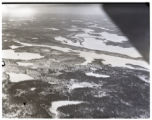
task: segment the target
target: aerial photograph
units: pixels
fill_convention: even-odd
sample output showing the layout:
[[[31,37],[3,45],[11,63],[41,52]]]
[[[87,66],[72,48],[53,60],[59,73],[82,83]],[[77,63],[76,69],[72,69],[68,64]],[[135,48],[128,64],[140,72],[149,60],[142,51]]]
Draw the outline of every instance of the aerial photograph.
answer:
[[[143,55],[149,56],[149,51],[144,51],[144,55],[140,51],[136,45],[140,45],[140,38],[144,40],[143,38],[147,39],[147,37],[139,37],[138,44],[134,44],[131,37],[123,31],[126,31],[111,18],[109,13],[116,12],[118,11],[116,10],[105,9],[104,4],[60,4],[2,4],[2,99],[2,117],[5,118],[150,118],[150,80],[149,73],[150,71],[149,62]],[[121,17],[128,22],[134,19],[128,17],[126,12],[126,17]],[[134,24],[139,23],[140,19],[135,19]],[[149,33],[143,34],[145,32],[140,32],[140,35],[149,35]],[[116,18],[122,18],[117,14],[115,13]],[[121,14],[124,10],[118,10]],[[142,44],[146,50],[147,49],[144,45],[142,42]],[[127,31],[131,33],[132,29]],[[141,31],[138,28],[136,31]]]

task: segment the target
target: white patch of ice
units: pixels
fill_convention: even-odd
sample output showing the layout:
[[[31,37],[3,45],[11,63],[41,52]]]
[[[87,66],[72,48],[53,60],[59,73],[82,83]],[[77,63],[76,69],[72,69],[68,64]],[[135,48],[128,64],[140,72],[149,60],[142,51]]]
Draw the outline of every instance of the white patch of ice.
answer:
[[[97,84],[86,82],[73,82],[75,83],[71,83],[71,86],[70,84],[69,89],[70,91],[78,88],[92,88],[98,85],[95,85]]]
[[[33,91],[37,88],[33,87],[29,90]]]
[[[53,81],[50,81],[47,83],[52,84],[57,84],[57,83]]]
[[[36,37],[33,37],[35,38],[31,38],[34,39],[40,39]]]
[[[138,78],[143,81],[147,83],[149,83],[149,80],[147,76],[143,75],[138,75]]]
[[[47,29],[55,31],[60,30],[56,28],[44,28]]]
[[[133,106],[128,102],[127,102],[122,99],[120,100],[121,102],[122,103],[128,106]]]
[[[2,50],[2,54],[3,54],[2,58],[7,59],[12,59],[25,60],[39,59],[45,57],[35,53],[21,52],[15,52],[14,50],[8,49],[6,50]]]
[[[17,43],[18,43],[24,46],[32,46],[32,44],[22,42],[15,40],[13,41]]]
[[[105,30],[112,31],[114,30],[112,30],[107,28],[101,27],[98,28]]]
[[[98,93],[92,96],[100,98],[108,95],[107,94],[107,93],[103,91],[98,91]]]
[[[59,36],[55,37],[55,40],[57,40],[63,43],[64,44],[66,44],[74,46],[86,48],[96,50],[106,51],[110,52],[117,53],[130,56],[133,57],[141,57],[141,56],[138,51],[134,48],[132,47],[128,48],[120,47],[121,46],[106,45],[105,41],[117,42],[122,43],[120,42],[128,41],[128,39],[124,36],[120,36],[116,34],[108,33],[109,32],[95,33],[100,35],[98,36],[90,35],[90,33],[94,33],[94,30],[92,29],[84,28],[72,27],[71,29],[67,29],[67,30],[72,31],[82,31],[85,33],[81,33],[71,36],[71,40],[73,38],[78,40],[73,42],[73,41],[61,36]],[[98,39],[101,38],[101,40]],[[102,40],[103,39],[105,40]]]
[[[96,71],[98,69],[94,67],[89,68],[93,71]],[[102,69],[101,66],[100,69]]]
[[[109,31],[113,31],[113,30],[103,27],[101,27],[96,24],[93,25],[87,26],[93,28],[97,28]]]
[[[74,42],[73,42],[70,40],[64,37],[60,36],[55,37],[55,40],[62,42],[61,43],[70,45],[80,47],[86,48],[94,50],[109,51],[107,52],[117,53],[130,56],[135,58],[137,57],[141,57],[141,56],[138,51],[134,48],[132,47],[128,48],[124,48],[119,46],[106,45],[103,40],[99,40],[95,38],[97,37],[87,34],[93,30],[89,29],[83,29],[86,33],[77,34],[71,37],[72,38],[74,38],[78,40]],[[123,36],[119,36],[115,34],[112,34],[104,32],[100,35],[104,35],[103,36],[104,39],[105,37],[106,41],[120,42],[128,40]]]
[[[7,72],[6,72],[9,76],[10,78],[8,79],[12,82],[18,82],[25,81],[32,80],[34,79],[30,76],[26,74],[19,73]]]
[[[55,36],[55,40],[59,41],[63,43],[65,43],[69,45],[71,45],[75,44],[76,46],[80,46],[80,43],[76,42],[77,43],[74,43],[70,40],[64,37],[60,36],[56,37]]]
[[[84,74],[88,75],[86,76],[91,76],[99,78],[102,77],[102,78],[106,78],[111,77],[109,75],[97,74],[98,73],[89,72]]]
[[[53,49],[64,52],[70,52],[72,50],[69,48],[60,47],[56,46],[44,45],[40,44],[42,45],[40,45],[32,43],[33,44],[21,42],[19,41],[14,41],[21,44],[25,46],[31,46],[40,47],[44,47]]]
[[[81,30],[85,32],[86,33],[91,33],[95,31],[93,29],[83,28],[78,28]]]
[[[68,48],[66,48],[55,46],[45,46],[47,45],[43,46],[44,47],[48,47],[52,49],[53,49],[64,52],[70,52],[72,50]],[[41,45],[41,47],[42,47],[42,46]]]
[[[16,63],[20,66],[33,66],[33,63],[28,63],[22,62],[18,62]]]
[[[149,67],[148,63],[144,62],[146,61],[141,60],[137,60],[126,58],[119,57],[108,55],[102,54],[98,54],[94,52],[81,51],[77,50],[73,50],[69,48],[65,48],[56,46],[43,45],[33,44],[25,43],[17,41],[14,42],[16,42],[26,46],[30,46],[45,47],[57,50],[64,52],[68,52],[72,51],[80,54],[78,55],[83,58],[85,58],[86,61],[83,63],[81,64],[84,65],[88,65],[86,64],[90,63],[96,59],[100,59],[105,60],[101,62],[106,65],[110,64],[113,67],[126,67],[132,69],[136,69],[136,68],[129,65],[125,65],[128,64],[138,65],[140,66],[146,68],[142,70],[146,70],[150,68]],[[136,53],[136,50],[134,49],[133,50],[131,50],[127,53],[131,54],[130,53],[132,54],[134,51],[135,50],[135,54]],[[109,48],[105,46],[105,49]],[[119,51],[122,49],[115,48],[118,49]],[[135,57],[137,55],[133,56]]]
[[[102,32],[101,34],[106,40],[114,42],[121,42],[128,41],[128,39],[124,36],[119,36],[119,35],[106,32]]]
[[[85,102],[81,101],[72,101],[64,100],[62,101],[56,101],[52,102],[52,104],[50,108],[49,109],[52,114],[54,114],[54,118],[59,118],[60,116],[60,112],[59,114],[58,108],[69,105],[77,105]]]
[[[98,40],[94,38],[90,38],[85,36],[85,34],[81,34],[80,37],[85,39],[84,40],[82,43],[83,45],[82,47],[95,50],[99,50],[106,51],[110,52],[117,53],[130,56],[133,57],[141,57],[141,56],[136,49],[132,47],[130,48],[125,48],[117,46],[107,45],[101,40]],[[77,45],[76,43],[75,45]],[[78,35],[77,36],[78,38]]]
[[[10,49],[15,49],[21,47],[23,46],[20,46],[12,45],[8,47],[12,48]]]
[[[79,55],[81,56],[79,57],[85,58],[86,61],[83,63],[81,64],[84,65],[88,65],[86,64],[90,63],[96,59],[100,59],[104,60],[101,62],[106,65],[110,65],[109,64],[113,67],[126,67],[132,69],[136,69],[136,68],[125,64],[131,64],[140,66],[145,68],[144,70],[150,69],[149,68],[148,62],[147,64],[146,62],[142,60],[138,60],[130,59],[119,57],[113,56],[102,54],[98,54],[94,52],[89,52],[81,51]]]
[[[66,42],[71,41],[66,38],[61,36],[57,36],[56,38],[55,36],[55,40],[57,40],[62,42],[62,41]]]

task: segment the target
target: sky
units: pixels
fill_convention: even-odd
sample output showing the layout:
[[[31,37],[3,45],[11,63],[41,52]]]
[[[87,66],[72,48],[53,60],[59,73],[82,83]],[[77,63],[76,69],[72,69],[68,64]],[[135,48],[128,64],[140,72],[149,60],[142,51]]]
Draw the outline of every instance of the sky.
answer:
[[[17,14],[17,15],[21,14],[25,14],[26,16],[26,14],[41,13],[48,13],[52,14],[50,13],[61,14],[77,14],[94,15],[103,15],[104,13],[104,11],[102,9],[102,5],[100,4],[3,4],[3,15],[5,15],[9,14],[13,15]]]

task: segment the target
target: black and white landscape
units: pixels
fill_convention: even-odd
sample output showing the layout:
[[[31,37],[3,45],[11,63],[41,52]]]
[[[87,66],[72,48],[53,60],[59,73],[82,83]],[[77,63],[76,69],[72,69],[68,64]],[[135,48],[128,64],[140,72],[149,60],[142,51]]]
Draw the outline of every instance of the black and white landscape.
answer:
[[[128,39],[110,19],[99,5],[84,4],[86,5],[54,4],[3,4],[3,10],[2,33],[2,48],[4,67],[3,65],[2,98],[2,113],[4,118],[149,118],[150,114],[150,98],[149,69],[149,64],[143,60],[142,56],[139,53],[130,43]]]

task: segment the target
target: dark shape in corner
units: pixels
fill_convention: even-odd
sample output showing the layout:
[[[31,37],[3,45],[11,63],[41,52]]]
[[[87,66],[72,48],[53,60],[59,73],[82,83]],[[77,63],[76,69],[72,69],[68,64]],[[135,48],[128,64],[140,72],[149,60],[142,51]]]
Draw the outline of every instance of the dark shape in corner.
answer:
[[[103,7],[106,12],[112,20],[120,29],[129,39],[133,46],[135,46],[137,50],[141,53],[144,59],[148,62],[149,62],[149,58],[150,42],[150,22],[149,7],[149,3],[109,3],[107,4],[103,4]],[[132,54],[131,52],[130,54]]]
[[[26,105],[26,102],[25,102],[22,104]]]

